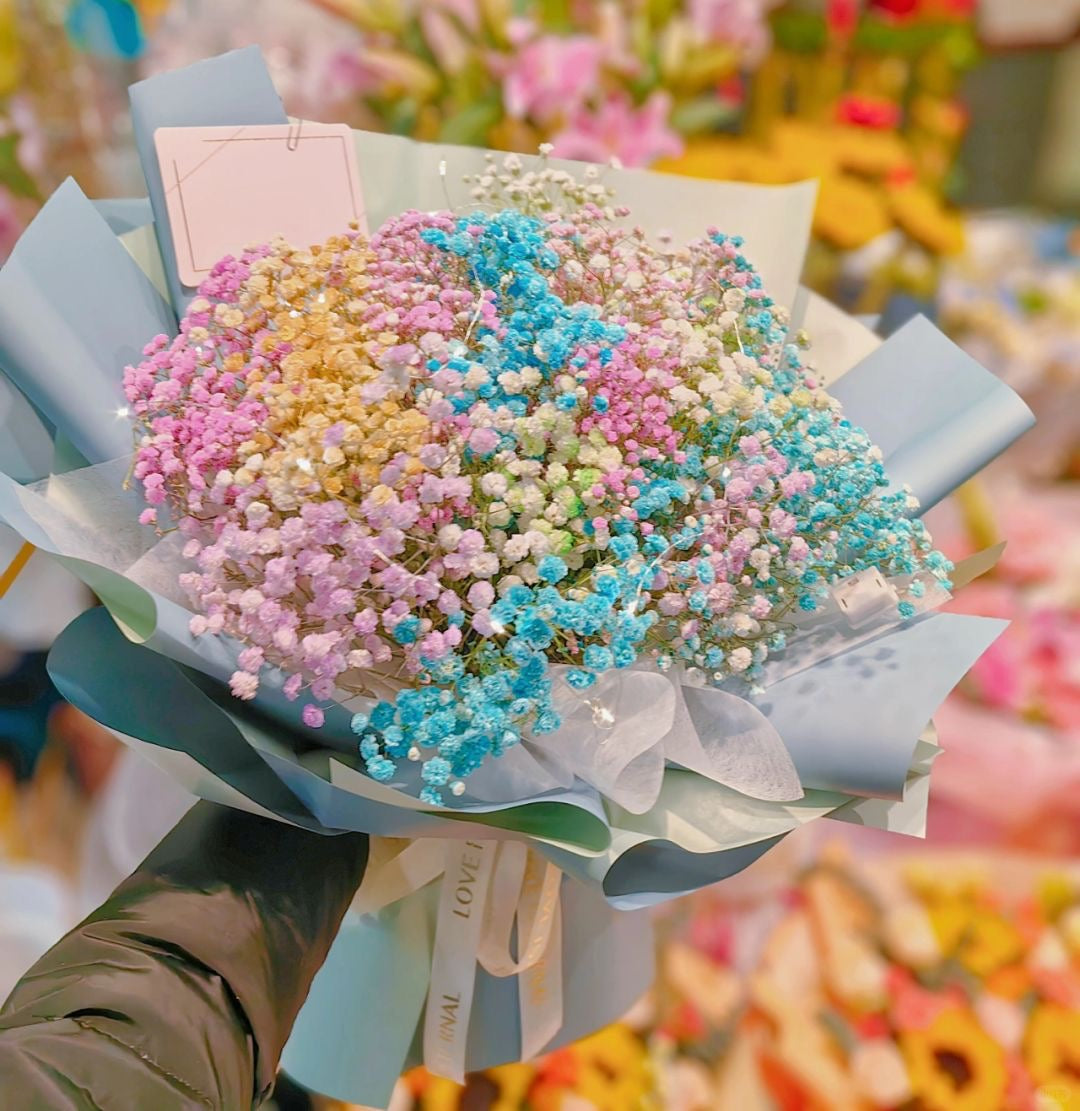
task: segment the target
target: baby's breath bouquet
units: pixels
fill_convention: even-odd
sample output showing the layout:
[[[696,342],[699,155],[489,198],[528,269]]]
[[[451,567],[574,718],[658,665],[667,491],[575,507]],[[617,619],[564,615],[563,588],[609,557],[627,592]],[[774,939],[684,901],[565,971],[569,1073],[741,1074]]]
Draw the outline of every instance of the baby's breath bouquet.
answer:
[[[64,694],[205,797],[328,833],[354,829],[375,835],[367,878],[286,1051],[291,1072],[338,1096],[378,1103],[410,1059],[449,1077],[583,1034],[627,1007],[651,975],[643,907],[732,875],[802,823],[826,815],[918,833],[935,746],[930,714],[1001,625],[934,612],[980,563],[956,569],[935,549],[917,513],[1025,428],[1028,413],[1005,388],[920,324],[825,389],[806,338],[754,268],[761,225],[658,235],[656,211],[630,211],[619,194],[694,195],[754,207],[721,187],[522,157],[467,154],[364,135],[382,147],[381,174],[395,157],[431,168],[447,204],[387,202],[372,171],[364,183],[383,218],[311,246],[271,240],[222,259],[199,288],[176,302],[178,321],[84,199],[69,187],[52,200],[0,280],[0,349],[16,381],[84,457],[36,486],[0,481],[0,514],[31,543],[57,555],[92,585],[107,606],[76,621],[57,642],[50,667]],[[72,405],[62,353],[26,324],[25,297],[44,288],[78,308],[101,373],[86,404]],[[43,252],[61,222],[130,309],[106,340],[76,274],[42,287]],[[187,94],[201,104],[208,74],[242,86],[241,55],[194,68]],[[390,989],[395,1007],[376,1028],[369,1001]],[[153,274],[162,261],[129,234],[127,244]],[[892,381],[897,361],[909,371],[914,405]],[[927,399],[928,363],[948,380]],[[136,117],[153,133],[145,92]],[[447,165],[469,166],[459,186]]]
[[[880,453],[817,382],[737,240],[713,229],[678,251],[654,248],[589,170],[581,181],[551,166],[529,173],[514,154],[482,173],[465,213],[405,211],[368,239],[354,231],[304,250],[278,241],[223,261],[201,288],[174,337],[160,335],[124,380],[139,439],[134,472],[150,505],[142,521],[168,520],[184,535],[182,585],[192,601],[194,636],[228,634],[244,645],[229,683],[235,697],[252,701],[268,665],[284,675],[285,698],[303,700],[303,722],[315,730],[324,724],[323,702],[368,697],[351,722],[369,776],[393,783],[402,760],[418,761],[425,804],[464,794],[469,774],[532,738],[557,762],[565,705],[589,698],[605,675],[632,667],[688,673],[690,683],[751,692],[804,616],[818,611],[837,582],[871,570],[896,581],[893,619],[912,618],[923,600],[948,587],[949,563],[934,550],[909,492],[891,491]]]

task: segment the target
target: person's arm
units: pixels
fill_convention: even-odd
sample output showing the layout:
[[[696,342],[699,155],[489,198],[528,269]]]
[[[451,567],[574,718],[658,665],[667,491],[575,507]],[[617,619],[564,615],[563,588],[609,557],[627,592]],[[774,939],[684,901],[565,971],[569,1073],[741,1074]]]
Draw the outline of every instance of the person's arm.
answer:
[[[314,976],[323,961],[366,867],[368,840],[362,835],[322,836],[232,810],[200,802],[100,909],[53,947],[21,980],[0,1012],[0,1106],[29,1111],[208,1108],[241,1111],[263,1101],[272,1089],[279,1056]]]

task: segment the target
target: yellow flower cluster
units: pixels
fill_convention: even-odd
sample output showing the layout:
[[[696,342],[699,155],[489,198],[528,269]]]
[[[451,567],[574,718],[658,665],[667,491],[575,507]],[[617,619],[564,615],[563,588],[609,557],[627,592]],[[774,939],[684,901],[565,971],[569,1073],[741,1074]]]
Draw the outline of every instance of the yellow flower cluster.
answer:
[[[821,183],[813,231],[821,240],[841,250],[855,250],[896,227],[934,255],[956,253],[963,249],[962,219],[931,189],[910,178],[914,154],[906,141],[896,132],[835,123],[819,123],[795,118],[778,120],[762,144],[745,138],[714,137],[692,141],[681,158],[660,162],[656,169],[697,177],[781,185],[815,178]]]
[[[333,497],[362,497],[379,483],[383,466],[402,452],[411,457],[405,473],[417,473],[424,468],[416,457],[430,430],[427,417],[407,403],[404,390],[381,390],[369,396],[365,389],[387,373],[378,364],[382,356],[399,342],[395,332],[371,330],[365,323],[371,252],[362,238],[339,236],[306,251],[293,250],[283,242],[275,243],[269,255],[253,264],[249,292],[239,307],[218,305],[218,324],[265,328],[264,350],[288,343],[293,349],[280,363],[281,379],[264,385],[263,399],[269,410],[267,422],[240,450],[241,466],[233,476],[238,485],[249,484],[259,473],[267,477],[269,496],[278,509],[292,509],[313,493]]]
[[[571,1107],[600,1111],[659,1111],[660,1105],[652,1068],[644,1042],[627,1025],[612,1026],[532,1063],[506,1065],[472,1076],[464,1089],[450,1081],[430,1075],[420,1068],[404,1079],[418,1111],[461,1111],[465,1108],[482,1106],[490,1111],[518,1111],[525,1106],[535,1111],[564,1111]]]

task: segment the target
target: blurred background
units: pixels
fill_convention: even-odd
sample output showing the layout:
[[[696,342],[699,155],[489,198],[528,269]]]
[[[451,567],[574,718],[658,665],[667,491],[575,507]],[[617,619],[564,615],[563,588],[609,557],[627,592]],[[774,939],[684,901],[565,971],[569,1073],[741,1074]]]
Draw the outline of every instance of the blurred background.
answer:
[[[464,1090],[417,1073],[403,1079],[394,1111],[545,1111],[910,1109],[981,1111],[1080,1107],[1080,40],[1080,0],[230,0],[0,0],[0,259],[57,183],[73,174],[91,197],[135,195],[140,186],[125,92],[132,80],[238,46],[259,42],[291,114],[429,139],[529,151],[546,141],[562,156],[767,184],[817,178],[821,191],[805,282],[887,334],[920,311],[1025,396],[1041,423],[988,472],[930,515],[937,544],[955,559],[1006,538],[1010,544],[996,570],[964,591],[955,609],[1011,619],[1012,625],[936,718],[945,753],[936,768],[926,841],[877,836],[836,822],[805,829],[740,878],[666,911],[660,922],[660,984],[623,1023],[541,1061],[472,1077]],[[43,666],[53,636],[91,600],[74,581],[0,531],[0,998],[37,956],[108,893],[192,801],[57,697]],[[283,1079],[278,1107],[309,1108],[312,1100]]]

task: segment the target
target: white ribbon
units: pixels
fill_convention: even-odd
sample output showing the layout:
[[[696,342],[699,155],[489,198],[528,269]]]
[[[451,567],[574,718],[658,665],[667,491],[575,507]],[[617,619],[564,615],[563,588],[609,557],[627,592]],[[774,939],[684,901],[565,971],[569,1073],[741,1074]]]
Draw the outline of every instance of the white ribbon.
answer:
[[[353,905],[356,912],[373,913],[404,898],[442,877],[423,1039],[425,1065],[431,1072],[463,1084],[468,1031],[474,996],[477,964],[497,977],[517,976],[522,1037],[521,1059],[535,1057],[557,1033],[563,1022],[560,871],[521,842],[414,840],[398,852],[396,842],[373,837],[372,860]],[[515,934],[517,956],[512,951]]]
[[[426,1066],[435,1074],[463,1083],[469,1021],[475,987],[477,957],[480,949],[488,891],[498,845],[490,841],[446,842],[446,865],[441,889],[424,1031],[424,1057]]]

